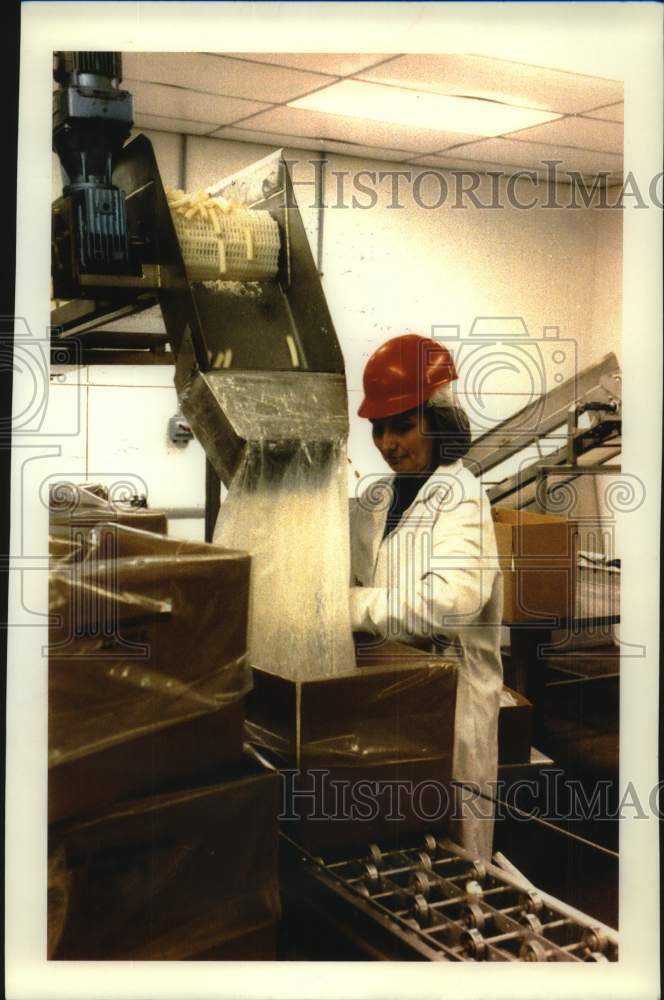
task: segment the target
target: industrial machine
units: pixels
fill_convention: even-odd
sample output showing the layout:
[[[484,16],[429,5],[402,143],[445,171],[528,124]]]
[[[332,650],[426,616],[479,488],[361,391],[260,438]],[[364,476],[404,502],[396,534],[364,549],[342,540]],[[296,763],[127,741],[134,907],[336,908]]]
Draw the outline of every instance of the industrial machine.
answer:
[[[615,355],[609,354],[600,361],[577,373],[519,411],[475,439],[466,459],[477,474],[482,476],[492,503],[522,509],[547,509],[547,479],[554,477],[568,481],[585,474],[611,473],[620,472],[620,465],[610,463],[621,453],[621,371]],[[539,455],[534,461],[521,463],[517,471],[505,472],[505,466],[533,444]],[[585,414],[587,427],[580,427],[581,419]]]
[[[54,145],[68,178],[62,199],[53,205],[53,298],[69,301],[52,316],[58,335],[73,336],[91,321],[144,308],[158,300],[176,365],[176,382],[184,413],[222,480],[228,482],[246,441],[267,435],[274,445],[299,438],[305,428],[309,439],[345,433],[347,422],[343,359],[311,255],[285,162],[278,155],[259,165],[249,190],[242,192],[245,206],[255,212],[268,212],[278,225],[279,243],[275,273],[266,280],[255,282],[252,295],[237,295],[234,288],[212,288],[189,277],[150,141],[141,135],[122,147],[131,125],[131,100],[117,86],[122,73],[119,54],[68,53],[57,56],[56,79],[64,85],[54,93]],[[108,235],[99,252],[89,253],[90,241]],[[232,356],[232,369],[214,367]],[[84,308],[71,309],[73,299],[84,301]],[[94,64],[97,74],[83,71]],[[311,425],[315,410],[317,428]]]
[[[94,280],[95,275],[131,275],[136,273],[136,265],[132,257],[127,227],[125,193],[113,183],[112,174],[114,162],[130,132],[133,123],[131,95],[118,87],[121,80],[121,57],[116,52],[56,53],[54,77],[60,86],[54,92],[53,123],[53,146],[60,159],[64,176],[63,196],[53,207],[53,246],[52,275],[57,297],[75,297],[81,285]]]
[[[66,175],[63,197],[53,205],[53,337],[63,344],[107,321],[160,305],[174,364],[181,411],[177,419],[200,439],[217,479],[229,484],[251,445],[258,444],[266,466],[283,464],[306,439],[310,464],[323,464],[330,448],[347,434],[347,401],[343,358],[297,206],[287,165],[279,152],[208,193],[218,207],[231,199],[265,225],[266,243],[259,245],[248,220],[232,260],[211,219],[192,203],[182,219],[173,211],[179,200],[164,188],[151,144],[142,134],[125,144],[132,124],[131,96],[120,88],[122,69],[118,53],[60,53],[56,54],[53,143]],[[527,886],[495,865],[480,866],[456,846],[431,834],[419,846],[384,852],[372,845],[365,857],[313,858],[295,845],[296,864],[289,877],[323,900],[322,910],[339,902],[363,911],[370,924],[397,941],[400,957],[434,960],[604,961],[618,958],[615,933]],[[258,273],[248,265],[264,252],[274,260]]]

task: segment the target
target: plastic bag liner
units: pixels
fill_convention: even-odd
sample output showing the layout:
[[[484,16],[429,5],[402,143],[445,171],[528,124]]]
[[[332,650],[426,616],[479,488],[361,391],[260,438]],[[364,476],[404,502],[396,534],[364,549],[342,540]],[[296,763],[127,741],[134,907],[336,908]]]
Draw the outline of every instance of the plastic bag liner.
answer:
[[[71,877],[66,865],[65,851],[61,845],[49,855],[48,861],[47,914],[47,959],[52,958],[55,953],[66,923],[71,885]]]
[[[241,767],[223,774],[223,783],[118,804],[102,817],[50,832],[51,850],[65,852],[71,889],[67,917],[55,957],[61,959],[183,959],[275,923],[280,914],[277,875],[277,845],[278,777],[247,758]]]
[[[113,524],[101,524],[79,533],[76,550],[52,558],[49,579],[49,766],[61,764],[171,724],[218,710],[242,698],[251,686],[251,674],[246,662],[246,630],[248,603],[249,559],[246,554],[174,539]]]
[[[408,666],[368,667],[340,676],[296,683],[255,670],[254,688],[247,702],[245,729],[250,742],[284,767],[339,767],[435,760],[452,757],[456,693],[456,666],[453,662],[423,656],[421,664],[411,655]]]
[[[352,844],[359,854],[371,839],[390,841],[403,835],[446,826],[449,811],[456,695],[456,664],[427,656],[418,667],[411,656],[406,667],[364,667],[346,675],[296,682],[255,671],[254,688],[247,700],[247,737],[266,760],[281,771],[283,803],[281,823],[287,835],[314,852]],[[392,793],[398,788],[398,811],[394,811]]]
[[[165,512],[136,506],[124,499],[114,500],[107,488],[99,484],[83,484],[79,485],[67,482],[59,482],[51,485],[49,493],[49,534],[55,538],[67,538],[78,529],[91,526],[101,522],[111,522],[161,534],[166,536],[168,527],[168,520]]]
[[[280,916],[279,885],[275,875],[260,888],[224,895],[216,876],[214,853],[185,848],[153,851],[141,858],[136,856],[114,864],[109,868],[89,866],[73,872],[72,908],[54,959],[70,960],[183,960],[276,923]]]
[[[343,437],[336,440],[249,441],[244,448],[240,464],[230,484],[228,495],[220,509],[214,537],[216,543],[241,547],[253,557],[249,625],[249,651],[252,664],[285,676],[301,678],[330,675],[356,669],[348,602],[349,556],[346,487],[346,455]]]

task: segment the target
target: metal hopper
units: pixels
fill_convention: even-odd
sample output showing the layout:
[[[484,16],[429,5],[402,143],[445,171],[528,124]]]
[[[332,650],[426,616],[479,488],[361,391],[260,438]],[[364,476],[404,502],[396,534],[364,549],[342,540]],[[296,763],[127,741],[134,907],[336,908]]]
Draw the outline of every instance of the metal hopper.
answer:
[[[302,440],[322,444],[343,441],[348,431],[346,386],[343,359],[296,202],[288,166],[279,152],[243,172],[241,180],[215,192],[241,197],[248,208],[268,211],[279,226],[280,246],[277,272],[272,278],[241,287],[237,282],[215,287],[189,279],[151,144],[141,135],[122,149],[113,174],[114,183],[125,192],[129,231],[144,234],[143,265],[153,266],[153,279],[176,363],[176,384],[183,411],[220,479],[228,485],[248,442],[261,442],[272,455],[286,457]],[[152,220],[151,232],[146,231],[146,220]]]

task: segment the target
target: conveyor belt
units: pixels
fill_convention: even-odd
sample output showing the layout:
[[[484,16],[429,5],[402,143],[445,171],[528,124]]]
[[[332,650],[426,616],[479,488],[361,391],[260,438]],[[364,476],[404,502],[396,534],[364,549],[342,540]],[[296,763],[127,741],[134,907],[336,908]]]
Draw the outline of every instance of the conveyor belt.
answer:
[[[328,924],[336,928],[345,926],[362,939],[367,957],[438,961],[522,961],[599,962],[619,960],[617,932],[535,888],[512,869],[474,861],[468,853],[450,841],[428,834],[419,842],[393,849],[383,849],[372,843],[362,855],[332,859],[314,858],[291,841],[290,847],[300,860],[298,893],[308,898],[312,913],[324,914]]]

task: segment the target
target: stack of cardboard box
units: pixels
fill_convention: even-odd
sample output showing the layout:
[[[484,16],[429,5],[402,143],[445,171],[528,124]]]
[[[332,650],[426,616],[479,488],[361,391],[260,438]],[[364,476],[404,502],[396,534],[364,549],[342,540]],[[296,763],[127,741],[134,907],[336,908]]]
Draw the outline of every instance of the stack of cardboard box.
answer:
[[[137,509],[130,512],[131,528],[115,507],[113,520],[55,511],[52,520],[49,657],[49,957],[64,959],[105,959],[272,958],[279,900],[276,870],[278,792],[277,777],[243,749],[244,699],[252,681],[245,657],[250,559],[245,555],[136,528]],[[150,513],[153,527],[165,527],[165,517]]]

